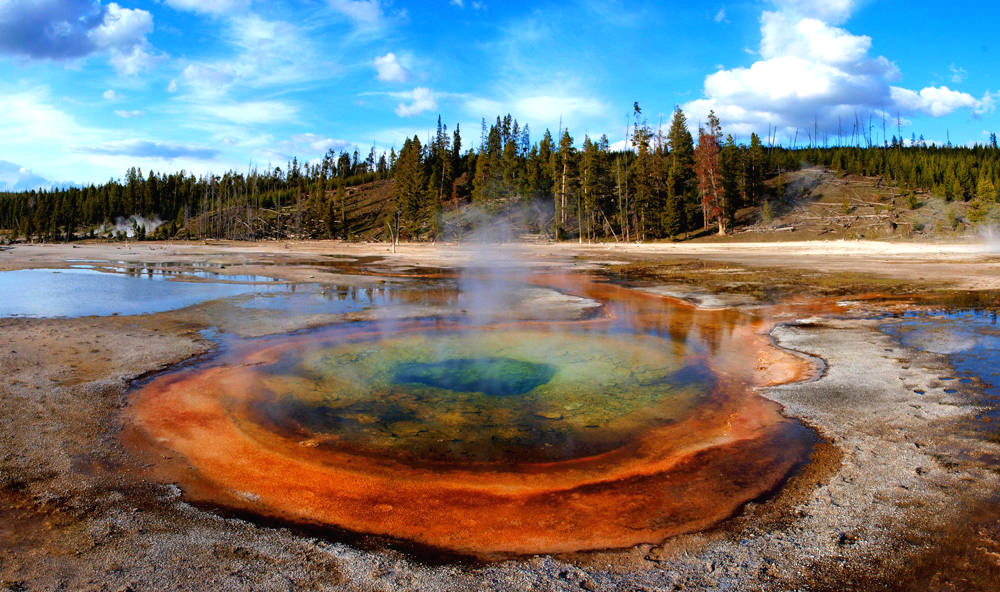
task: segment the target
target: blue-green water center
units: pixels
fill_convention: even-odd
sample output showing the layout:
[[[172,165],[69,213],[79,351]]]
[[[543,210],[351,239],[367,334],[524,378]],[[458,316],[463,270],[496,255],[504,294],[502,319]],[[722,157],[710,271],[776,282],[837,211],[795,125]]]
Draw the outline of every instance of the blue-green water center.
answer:
[[[504,397],[522,395],[550,381],[556,373],[556,368],[547,364],[542,364],[502,357],[486,357],[484,358],[470,358],[450,359],[434,362],[408,362],[398,364],[392,373],[393,381],[400,384],[421,384],[427,386],[461,392],[473,393],[477,392],[496,397]]]

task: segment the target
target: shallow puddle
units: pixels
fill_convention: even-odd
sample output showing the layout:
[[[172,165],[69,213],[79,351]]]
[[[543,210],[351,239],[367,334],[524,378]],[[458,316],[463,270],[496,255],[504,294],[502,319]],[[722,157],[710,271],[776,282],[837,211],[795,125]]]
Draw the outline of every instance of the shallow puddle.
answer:
[[[906,311],[882,327],[883,331],[899,340],[902,345],[924,351],[945,355],[955,372],[956,376],[942,376],[938,378],[944,385],[941,390],[948,394],[958,393],[953,384],[971,384],[974,378],[982,390],[984,411],[976,417],[977,429],[994,441],[1000,442],[1000,326],[997,309],[1000,305],[1000,300],[980,295],[974,303],[968,297],[944,307],[921,307]]]
[[[67,269],[31,269],[0,272],[0,317],[68,317],[146,314],[178,309],[205,301],[283,288],[254,278],[247,280],[253,283],[167,281],[174,274],[149,272],[113,273],[86,268],[72,267]]]

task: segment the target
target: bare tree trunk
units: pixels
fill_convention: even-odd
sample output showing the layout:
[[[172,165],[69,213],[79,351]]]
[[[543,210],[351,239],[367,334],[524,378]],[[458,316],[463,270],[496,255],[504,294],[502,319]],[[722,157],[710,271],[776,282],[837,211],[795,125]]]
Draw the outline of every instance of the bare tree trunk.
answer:
[[[566,221],[566,206],[567,204],[566,195],[567,170],[568,166],[567,156],[563,155],[563,164],[561,180],[560,197],[560,224],[564,229]]]
[[[624,239],[627,243],[629,241],[628,222],[625,204],[622,191],[621,166],[621,160],[619,156],[616,162],[616,172],[617,184],[616,182],[618,197],[621,231]]]

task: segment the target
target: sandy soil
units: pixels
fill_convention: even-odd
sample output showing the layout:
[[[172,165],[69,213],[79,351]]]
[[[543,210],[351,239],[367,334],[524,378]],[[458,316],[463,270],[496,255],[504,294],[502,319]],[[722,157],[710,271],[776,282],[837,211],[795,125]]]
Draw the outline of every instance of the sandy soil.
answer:
[[[825,372],[817,380],[761,390],[830,440],[816,450],[813,461],[772,499],[752,504],[717,529],[630,549],[565,556],[544,556],[483,563],[429,557],[378,541],[298,528],[191,507],[174,487],[147,478],[148,462],[122,445],[120,413],[131,381],[206,351],[210,345],[199,332],[213,316],[210,303],[184,311],[132,317],[0,321],[0,585],[12,590],[209,590],[466,590],[877,589],[991,589],[1000,568],[1000,487],[996,465],[984,460],[1000,451],[961,428],[976,408],[977,390],[973,383],[946,394],[942,380],[951,372],[942,356],[901,348],[867,319],[788,319],[771,333],[780,346],[824,361]],[[228,266],[219,273],[243,274],[252,269],[296,282],[330,280],[342,269],[312,265],[334,253],[359,259],[378,254],[389,261],[371,263],[385,281],[419,268],[467,265],[501,266],[515,256],[522,265],[588,269],[638,263],[653,267],[694,259],[754,269],[777,268],[891,277],[905,284],[972,289],[1000,289],[1000,258],[984,245],[851,242],[793,244],[513,245],[500,257],[489,249],[404,244],[394,256],[385,245],[320,243],[79,245],[18,246],[0,253],[0,270],[65,266],[67,259],[193,263],[207,260]],[[265,332],[286,331],[329,320],[275,321]],[[668,281],[672,294],[683,296],[683,285]],[[695,285],[688,293],[703,296],[705,288]],[[370,277],[352,276],[363,285]]]
[[[69,245],[20,245],[0,253],[0,270],[66,265],[66,259],[148,262],[179,261],[205,261],[246,265],[239,273],[265,272],[293,281],[322,279],[334,271],[329,269],[294,268],[275,271],[273,266],[250,265],[255,262],[286,263],[319,260],[332,254],[363,259],[374,256],[387,258],[384,267],[402,272],[418,267],[444,267],[473,264],[501,266],[513,263],[520,265],[542,265],[574,260],[576,266],[585,266],[595,261],[607,263],[638,261],[652,262],[681,259],[726,262],[747,266],[869,273],[910,281],[930,280],[938,284],[966,290],[1000,289],[1000,245],[994,241],[968,239],[962,242],[817,241],[791,242],[661,243],[626,244],[622,243],[581,244],[573,243],[512,243],[499,250],[491,245],[440,243],[401,244],[395,254],[385,243],[347,243],[326,241],[241,243],[228,241],[149,243],[88,243]]]

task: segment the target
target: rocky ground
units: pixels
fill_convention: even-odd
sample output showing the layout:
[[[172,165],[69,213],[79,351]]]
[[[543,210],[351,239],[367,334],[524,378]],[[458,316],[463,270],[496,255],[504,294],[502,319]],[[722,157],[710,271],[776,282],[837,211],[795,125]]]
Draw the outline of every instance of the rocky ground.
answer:
[[[819,379],[760,391],[826,437],[809,464],[774,497],[747,505],[739,515],[712,530],[630,549],[573,555],[513,558],[489,562],[435,555],[399,544],[287,525],[190,506],[176,487],[153,480],[147,459],[123,442],[120,413],[131,381],[209,350],[212,344],[199,333],[215,315],[209,303],[178,312],[133,317],[0,319],[0,589],[23,590],[451,590],[896,589],[993,590],[1000,570],[1000,513],[996,447],[963,427],[979,402],[975,383],[944,389],[951,370],[943,356],[906,349],[882,333],[861,303],[845,318],[787,318],[771,332],[777,345],[823,361]],[[733,303],[732,293],[759,298],[778,267],[784,269],[789,297],[928,290],[932,287],[990,288],[1000,285],[996,259],[981,245],[896,245],[833,243],[794,248],[735,245],[607,247],[521,245],[517,252],[527,266],[556,263],[578,269],[624,269],[623,278],[713,306]],[[385,246],[278,243],[267,245],[20,246],[0,254],[0,269],[64,265],[66,259],[247,263],[289,280],[315,279],[346,270],[312,263],[335,252],[363,261],[366,255],[388,255]],[[491,260],[477,251],[406,246],[379,269],[387,282],[409,270]],[[293,330],[330,319],[271,320],[267,327],[235,320],[231,329],[269,332]],[[561,303],[545,294],[532,295],[556,309]],[[705,295],[722,292],[731,296],[711,301]]]

